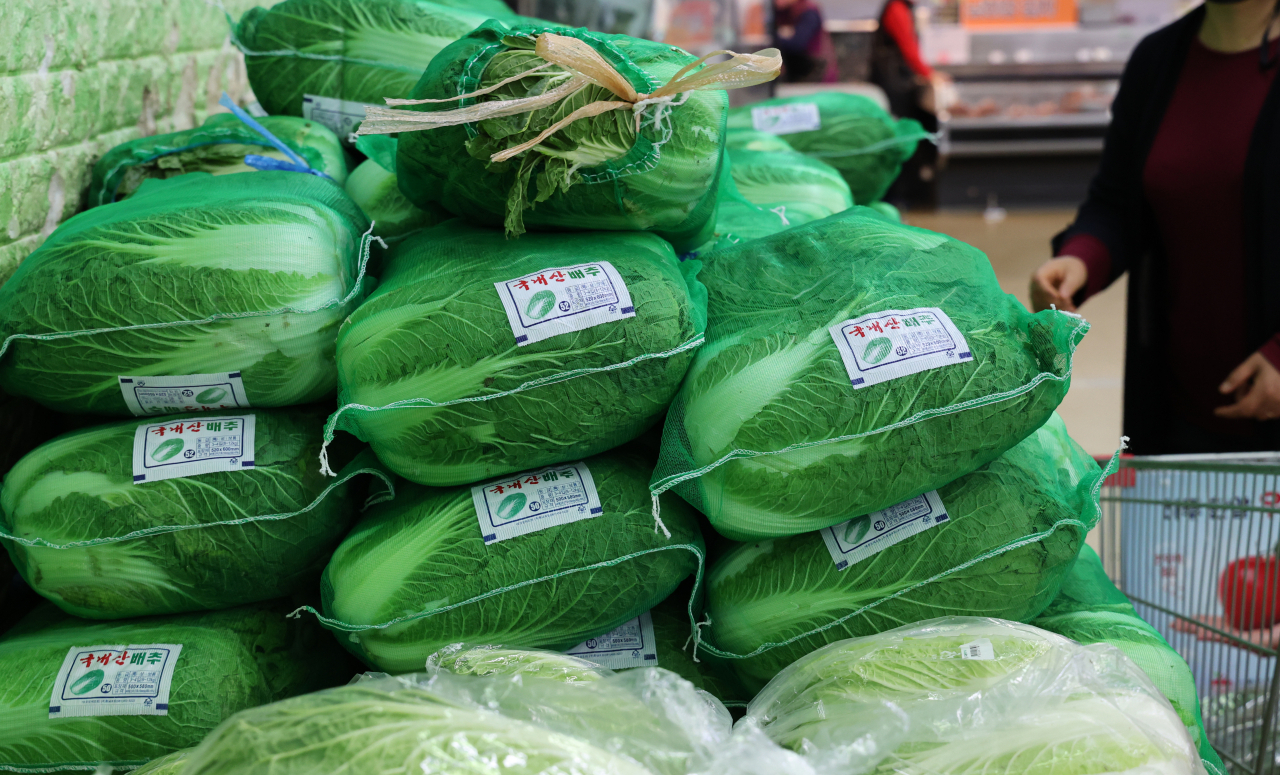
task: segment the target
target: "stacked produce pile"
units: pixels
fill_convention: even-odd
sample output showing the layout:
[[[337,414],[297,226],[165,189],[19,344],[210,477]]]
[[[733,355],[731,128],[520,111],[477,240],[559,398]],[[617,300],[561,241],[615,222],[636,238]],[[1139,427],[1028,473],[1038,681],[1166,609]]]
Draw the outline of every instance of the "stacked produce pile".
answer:
[[[109,768],[154,773],[487,773],[653,775],[1023,772],[1201,771],[1215,767],[1183,665],[1097,577],[1082,541],[1096,521],[1103,470],[1070,439],[1056,414],[1087,322],[1053,309],[1033,315],[1000,289],[985,255],[949,237],[903,225],[880,199],[922,133],[856,98],[835,94],[729,111],[725,90],[772,80],[781,61],[776,51],[699,60],[671,46],[518,17],[490,0],[288,0],[244,13],[233,30],[265,116],[254,118],[233,102],[198,127],[131,140],[104,154],[91,171],[90,208],[60,225],[0,289],[0,416],[13,430],[0,497],[0,537],[17,572],[46,601],[0,639],[0,770],[32,772]],[[62,432],[34,432],[23,412]]]

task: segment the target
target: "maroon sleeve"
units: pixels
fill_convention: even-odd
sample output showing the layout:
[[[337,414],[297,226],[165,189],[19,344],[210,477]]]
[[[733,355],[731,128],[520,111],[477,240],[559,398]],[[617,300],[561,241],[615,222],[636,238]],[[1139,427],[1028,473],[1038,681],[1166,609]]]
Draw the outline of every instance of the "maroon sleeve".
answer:
[[[921,77],[928,78],[932,76],[933,71],[921,58],[912,15],[906,4],[891,0],[885,10],[881,21],[887,34],[894,40],[911,70]]]
[[[1105,243],[1091,234],[1080,232],[1069,238],[1057,252],[1057,256],[1073,256],[1081,259],[1086,264],[1088,276],[1085,288],[1077,295],[1076,304],[1099,293],[1112,283],[1110,253]]]
[[[1261,347],[1257,350],[1264,357],[1278,370],[1280,370],[1280,334],[1276,334]]]

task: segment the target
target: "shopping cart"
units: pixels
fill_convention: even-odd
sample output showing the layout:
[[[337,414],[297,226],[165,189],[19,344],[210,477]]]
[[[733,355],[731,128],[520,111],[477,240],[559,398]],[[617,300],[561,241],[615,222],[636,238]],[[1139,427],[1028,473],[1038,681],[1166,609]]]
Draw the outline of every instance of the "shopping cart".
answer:
[[[1280,452],[1260,455],[1159,456],[1126,458],[1102,491],[1103,512],[1099,527],[1091,537],[1109,575],[1130,598],[1141,615],[1156,628],[1189,663],[1196,683],[1209,740],[1234,775],[1280,775],[1276,742],[1280,729],[1276,719],[1280,668],[1276,639],[1270,636],[1270,628],[1255,630],[1251,638],[1240,637],[1231,627],[1229,614],[1248,617],[1256,612],[1242,604],[1241,570],[1251,570],[1258,576],[1256,614],[1280,609],[1280,600],[1274,600],[1280,577],[1280,562],[1272,556],[1280,535]],[[1231,612],[1225,611],[1218,587],[1225,571]],[[1196,624],[1203,628],[1199,635],[1191,631],[1177,622]],[[1210,632],[1221,640],[1203,637]]]

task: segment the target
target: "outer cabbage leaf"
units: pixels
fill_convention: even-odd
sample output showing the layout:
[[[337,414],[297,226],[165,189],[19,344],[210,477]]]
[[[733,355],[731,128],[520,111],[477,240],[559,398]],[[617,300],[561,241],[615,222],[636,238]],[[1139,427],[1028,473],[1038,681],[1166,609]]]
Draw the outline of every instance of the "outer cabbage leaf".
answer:
[[[614,672],[586,660],[552,651],[536,649],[519,649],[489,644],[481,645],[458,643],[446,647],[428,657],[426,663],[427,670],[446,670],[456,675],[491,676],[535,676],[539,678],[560,680],[569,683],[598,681]]]
[[[285,619],[288,607],[255,605],[221,611],[112,622],[89,622],[69,617],[46,604],[0,638],[0,669],[7,678],[0,686],[0,769],[22,772],[48,772],[63,769],[93,770],[100,764],[127,769],[197,743],[225,719],[240,710],[346,681],[344,654],[314,623]],[[49,701],[57,673],[70,648],[96,645],[174,643],[184,646],[175,666],[167,716],[129,715],[49,719]]]
[[[348,471],[340,484],[320,474],[314,462],[319,452],[321,414],[300,411],[256,412],[255,468],[140,483],[133,482],[133,446],[137,419],[70,432],[41,446],[19,461],[5,478],[0,495],[0,525],[10,536],[45,544],[35,547],[9,540],[4,542],[19,572],[33,589],[73,615],[100,620],[227,607],[276,597],[313,585],[332,550],[355,516],[361,482],[347,484]],[[141,531],[155,533],[128,540],[112,540]],[[274,516],[278,518],[234,524],[210,525]],[[146,418],[152,422],[189,417]]]
[[[438,486],[465,483],[596,454],[634,438],[657,421],[676,391],[692,358],[690,350],[705,327],[705,305],[694,262],[678,263],[668,244],[647,234],[533,235],[511,243],[499,233],[450,222],[407,238],[394,249],[377,291],[343,324],[337,354],[343,407],[334,421],[368,442],[387,467],[412,481]],[[635,316],[518,346],[494,284],[553,267],[607,259],[621,275],[635,307]],[[564,378],[577,370],[600,370]]]
[[[737,546],[715,562],[708,575],[708,608],[711,624],[701,629],[712,645],[731,654],[750,658],[728,660],[750,688],[758,689],[785,666],[822,645],[848,637],[866,636],[945,613],[1030,621],[1051,602],[1098,515],[1097,493],[1104,472],[1069,436],[1057,415],[1044,427],[993,462],[937,490],[948,519],[839,570],[819,532]]]
[[[119,145],[107,152],[94,166],[89,191],[89,207],[129,198],[147,179],[165,179],[192,172],[205,172],[215,175],[257,171],[244,163],[244,155],[251,154],[287,161],[287,157],[254,130],[229,113],[211,115],[201,126],[188,130],[139,138]],[[311,168],[323,172],[341,186],[347,178],[346,162],[338,139],[331,130],[321,124],[289,116],[265,116],[258,121],[261,125],[306,161]]]
[[[340,641],[368,663],[393,673],[421,669],[429,655],[454,642],[476,642],[539,647],[562,651],[611,630],[661,601],[700,566],[704,546],[692,511],[677,508],[664,521],[672,537],[656,532],[645,482],[646,470],[638,459],[614,454],[586,460],[604,508],[602,515],[485,545],[469,487],[438,489],[410,486],[398,492],[395,501],[373,507],[338,548],[321,578],[326,625],[339,631]]]
[[[1003,293],[984,254],[944,235],[893,223],[865,208],[855,209],[709,254],[699,278],[709,290],[708,334],[668,414],[653,491],[671,488],[706,515],[718,532],[738,540],[800,534],[882,509],[946,484],[992,460],[1044,424],[1069,386],[1071,355],[1089,325],[1077,317],[1049,310],[1031,316],[1016,298]],[[829,327],[872,312],[940,307],[963,335],[974,359],[854,389]]]
[[[138,769],[131,771],[137,775],[182,775],[185,769],[188,758],[193,750],[189,748],[180,750],[175,752],[152,760]]]
[[[776,152],[787,152],[796,150],[783,137],[760,131],[736,129],[726,132],[725,143],[726,149],[733,150],[767,151]]]
[[[801,225],[848,209],[855,204],[848,187],[838,170],[823,162],[792,151],[778,152],[728,149],[726,153],[731,163],[731,172],[738,191],[745,199],[766,209],[778,211],[788,225]]]
[[[297,405],[325,397],[335,386],[334,343],[340,323],[359,301],[362,264],[361,234],[369,228],[367,219],[337,185],[309,174],[270,171],[246,175],[187,174],[166,181],[150,180],[126,201],[94,208],[67,221],[0,288],[0,335],[8,346],[0,362],[0,388],[65,412],[128,415],[118,376],[156,376],[241,372],[249,404],[258,407]]]
[[[380,135],[367,135],[357,139],[356,148],[369,157],[352,171],[345,185],[346,192],[374,224],[374,233],[387,241],[396,241],[411,233],[442,222],[450,217],[440,208],[421,209],[410,202],[399,190],[395,170],[396,139]]]

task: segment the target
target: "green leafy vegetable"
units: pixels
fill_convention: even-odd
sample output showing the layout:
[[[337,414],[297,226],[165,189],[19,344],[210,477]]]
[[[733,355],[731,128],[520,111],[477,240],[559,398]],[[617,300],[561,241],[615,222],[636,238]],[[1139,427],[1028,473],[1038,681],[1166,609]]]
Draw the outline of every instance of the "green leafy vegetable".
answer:
[[[89,622],[64,615],[48,604],[36,610],[0,639],[0,670],[6,678],[0,686],[0,770],[32,773],[65,770],[94,770],[99,764],[128,769],[199,742],[224,719],[241,710],[346,681],[344,654],[312,623],[285,619],[289,607],[256,605],[220,611],[113,622]],[[175,664],[167,715],[125,715],[49,718],[50,699],[58,672],[71,648],[110,644],[179,644],[183,647]]]
[[[811,95],[777,98],[733,109],[728,118],[729,133],[752,132],[744,141],[749,143],[755,136],[754,110],[761,108],[815,105],[821,125],[814,129],[783,134],[782,138],[795,150],[823,161],[838,169],[850,187],[855,203],[865,205],[880,199],[897,177],[904,162],[912,156],[919,141],[928,137],[915,119],[894,119],[873,100],[864,96],[839,92],[821,92]],[[726,141],[741,144],[744,140]]]
[[[599,453],[637,436],[657,420],[677,390],[705,326],[705,304],[695,262],[678,263],[670,247],[656,236],[643,234],[531,235],[517,242],[455,221],[415,234],[395,247],[376,291],[344,324],[338,342],[341,412],[332,420],[368,442],[387,467],[412,481],[439,486],[465,483]],[[521,345],[517,342],[495,285],[553,268],[600,260],[609,261],[623,279],[636,315]]]
[[[304,97],[309,95],[377,105],[384,105],[384,98],[405,98],[436,54],[490,17],[515,17],[500,0],[465,0],[439,3],[422,0],[286,0],[267,9],[254,7],[243,15],[235,29],[234,42],[243,50],[250,83],[258,100],[269,114],[302,116]]]
[[[616,109],[574,122],[524,153],[504,162],[489,161],[492,154],[537,138],[546,129],[591,102],[617,100],[611,91],[593,84],[534,112],[482,120],[472,124],[401,133],[398,164],[401,190],[419,206],[437,203],[452,212],[489,226],[502,225],[511,236],[532,229],[644,230],[657,232],[684,250],[705,242],[714,215],[715,191],[727,99],[723,91],[695,91],[670,111],[649,109],[637,133],[635,112]],[[444,99],[480,88],[498,88],[477,98],[481,103],[540,95],[569,82],[571,74],[556,65],[499,87],[499,83],[546,62],[533,51],[536,34],[552,32],[586,41],[641,93],[650,93],[695,59],[676,48],[623,35],[608,35],[546,24],[487,22],[438,55],[411,93],[403,97]],[[454,102],[410,106],[411,110],[432,111],[458,107]]]
[[[373,222],[375,234],[389,241],[395,241],[411,233],[447,220],[449,216],[437,207],[425,211],[412,204],[399,190],[395,170],[396,139],[381,135],[368,135],[358,138],[356,148],[370,157],[356,167],[347,180],[345,191]]]
[[[458,643],[446,647],[426,659],[427,669],[443,669],[458,675],[493,676],[536,676],[540,678],[552,678],[566,682],[598,681],[612,672],[586,660],[551,651],[535,649],[518,649],[492,645],[477,645]]]
[[[706,515],[720,533],[739,540],[800,534],[885,508],[946,484],[992,460],[1044,424],[1069,387],[1071,353],[1089,327],[1082,319],[1052,310],[1032,315],[1013,297],[1003,293],[983,253],[940,234],[892,223],[863,207],[710,254],[699,277],[710,291],[708,336],[667,416],[662,453],[651,488],[657,493],[671,488]],[[870,314],[940,308],[964,338],[973,358],[855,388],[829,327]]]
[[[650,611],[652,620],[659,667],[673,672],[727,705],[742,706],[750,696],[725,661],[710,655],[704,648],[698,655],[698,661],[694,660],[693,632],[688,613],[688,605],[692,586],[687,582]],[[695,614],[699,613],[700,606],[695,606]]]
[[[764,132],[750,130],[736,129],[726,134],[725,147],[729,150],[740,150],[778,152],[790,152],[795,150],[783,137]]]
[[[396,501],[373,507],[337,549],[322,579],[326,625],[340,631],[341,642],[370,664],[394,673],[420,669],[432,653],[456,642],[496,643],[564,650],[614,628],[665,598],[700,565],[703,543],[692,511],[676,508],[664,521],[671,538],[656,530],[644,481],[647,470],[638,459],[616,454],[586,460],[604,509],[601,515],[485,545],[470,487],[439,489],[410,486],[397,493]]]
[[[781,208],[780,214],[789,225],[798,225],[823,218],[852,207],[854,202],[848,186],[837,170],[824,162],[790,151],[779,152],[729,149],[726,153],[731,163],[731,172],[738,191],[747,200],[766,209],[775,210]]]
[[[255,468],[139,483],[133,481],[132,457],[137,419],[70,432],[41,446],[19,461],[5,478],[0,495],[0,534],[19,572],[35,590],[72,615],[99,620],[226,607],[276,597],[313,585],[329,554],[352,521],[361,493],[346,482],[360,472],[377,473],[389,488],[389,478],[363,460],[345,471],[340,483],[320,474],[314,462],[319,452],[321,415],[304,411],[256,412]],[[183,438],[166,440],[152,455],[173,458],[184,446]],[[146,421],[184,420],[182,415]]]
[[[184,749],[152,760],[138,769],[131,771],[136,775],[182,775],[185,769],[187,761],[193,749]]]
[[[0,388],[63,412],[130,415],[118,380],[120,376],[167,376],[241,371],[248,400],[256,408],[307,403],[331,394],[335,385],[334,343],[340,322],[358,304],[366,248],[360,239],[369,222],[337,185],[308,174],[270,171],[246,175],[186,174],[166,181],[150,180],[126,201],[94,208],[67,221],[0,288]]]
[[[89,207],[129,198],[147,179],[165,179],[192,172],[205,172],[216,175],[256,171],[243,162],[247,153],[285,161],[287,157],[254,130],[233,115],[224,113],[210,116],[201,126],[188,130],[139,138],[119,145],[106,153],[94,166],[89,189]],[[258,121],[261,125],[305,160],[311,168],[325,173],[341,186],[347,177],[346,163],[338,139],[331,130],[321,124],[289,116],[265,116]]]

